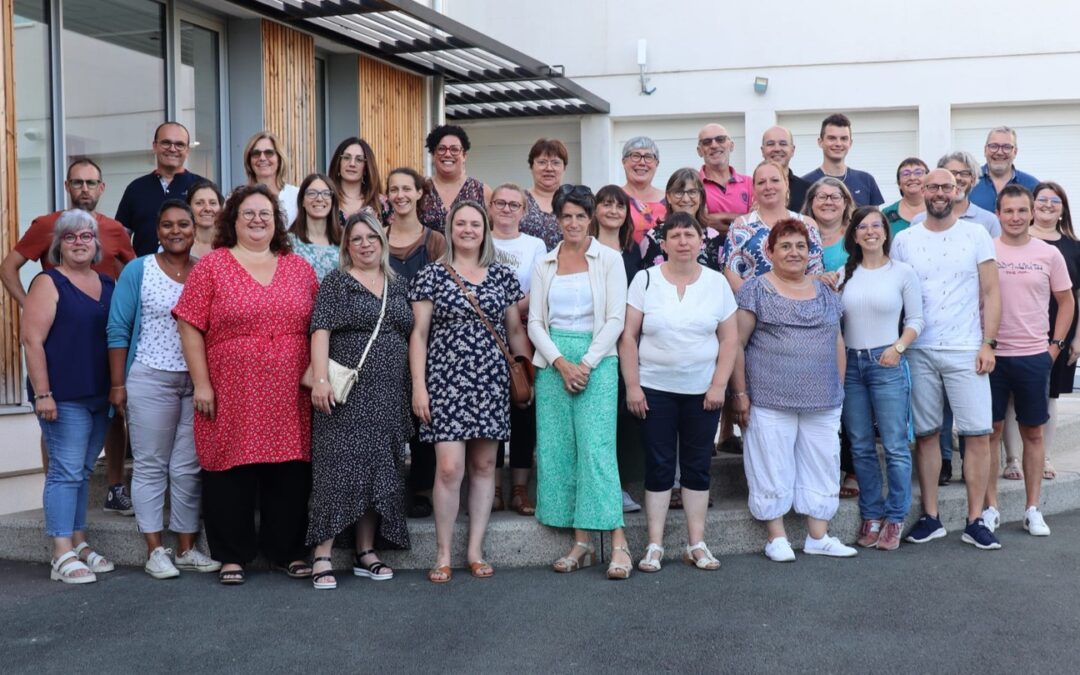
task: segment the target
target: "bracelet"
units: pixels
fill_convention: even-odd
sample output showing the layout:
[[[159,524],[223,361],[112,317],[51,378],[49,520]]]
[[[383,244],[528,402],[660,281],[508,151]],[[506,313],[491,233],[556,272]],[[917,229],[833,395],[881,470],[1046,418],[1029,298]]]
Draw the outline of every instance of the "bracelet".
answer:
[[[732,397],[735,398],[741,397],[748,396],[747,392],[734,392],[736,393],[732,393]]]
[[[52,394],[51,389],[50,391],[40,394],[35,395],[34,398],[35,401],[44,399],[48,398],[52,398]]]
[[[322,378],[318,378],[317,383],[322,384],[327,383],[327,380]]]

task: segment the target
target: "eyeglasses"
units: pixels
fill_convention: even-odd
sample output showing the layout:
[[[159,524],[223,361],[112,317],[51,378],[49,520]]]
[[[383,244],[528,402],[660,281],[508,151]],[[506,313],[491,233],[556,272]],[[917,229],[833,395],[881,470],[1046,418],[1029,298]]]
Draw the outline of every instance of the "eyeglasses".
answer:
[[[689,189],[672,191],[670,194],[678,200],[689,199],[697,197],[698,198],[700,197],[700,193],[697,188],[693,188]]]
[[[944,194],[952,193],[956,189],[956,184],[924,184],[924,190],[928,193],[935,193],[940,192]]]
[[[992,152],[1000,152],[1010,153],[1017,147],[1012,144],[986,143],[986,148]]]
[[[77,241],[80,243],[88,243],[92,242],[96,239],[96,235],[90,231],[85,231],[77,233],[69,232],[62,235],[61,239],[64,243],[71,244],[75,243]]]
[[[700,146],[707,147],[714,145],[723,145],[731,139],[725,135],[716,135],[718,136],[701,138],[698,140]]]
[[[373,233],[365,235],[359,235],[350,237],[349,242],[350,246],[354,246],[358,247],[367,242],[373,244],[381,243],[380,237],[376,234]]]
[[[956,178],[960,178],[969,179],[973,177],[973,172],[969,170],[954,170],[949,172]]]
[[[103,183],[101,180],[87,179],[89,180],[77,179],[69,179],[68,184],[72,189],[79,190],[85,188],[93,190]]]
[[[330,200],[333,195],[332,191],[328,189],[325,190],[309,189],[304,192],[304,197],[313,201],[318,200]]]
[[[560,159],[542,159],[534,161],[534,166],[542,169],[546,169],[550,168],[555,169],[560,169],[565,167],[564,162]]]
[[[172,148],[178,150],[185,150],[188,146],[187,142],[181,141],[176,141],[163,139],[158,141],[157,140],[157,144],[163,148],[167,149]]]
[[[256,218],[264,222],[269,222],[273,220],[275,214],[270,210],[261,210],[257,211],[252,209],[241,210],[239,215],[244,222],[252,222],[256,220]]]
[[[866,231],[871,229],[880,230],[884,229],[884,224],[880,221],[865,221],[856,226],[856,230],[861,232]]]
[[[624,159],[630,159],[632,163],[638,163],[643,161],[649,164],[654,163],[657,159],[657,155],[650,153],[633,152],[632,154],[624,155]]]
[[[359,164],[364,164],[366,161],[366,157],[362,156],[355,156],[344,154],[339,157],[342,164],[350,164],[354,163]]]
[[[257,158],[262,157],[269,158],[275,156],[277,153],[277,151],[273,149],[252,149],[249,154],[249,158]]]
[[[814,197],[815,201],[822,202],[830,202],[840,203],[844,202],[844,196],[840,193],[827,193],[819,192]]]
[[[916,177],[920,178],[927,175],[927,170],[920,168],[915,169],[904,169],[899,172],[900,178],[907,178]]]
[[[462,155],[464,151],[463,146],[443,146],[441,145],[436,147],[435,152],[436,155],[449,155],[455,157]]]
[[[1062,200],[1057,197],[1040,197],[1035,200],[1038,204],[1047,205],[1062,205]]]
[[[507,210],[514,212],[520,210],[523,206],[522,202],[501,200],[493,200],[492,204],[496,210]]]

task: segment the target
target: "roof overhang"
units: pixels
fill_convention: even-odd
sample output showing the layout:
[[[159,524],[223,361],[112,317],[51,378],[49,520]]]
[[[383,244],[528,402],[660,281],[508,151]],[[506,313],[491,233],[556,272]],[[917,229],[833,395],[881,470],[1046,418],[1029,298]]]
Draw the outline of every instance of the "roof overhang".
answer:
[[[547,65],[413,0],[229,0],[234,4],[245,7],[268,17],[376,57],[415,73],[442,77],[444,81],[446,118],[452,120],[606,113],[611,109],[608,102],[565,77],[562,66]]]

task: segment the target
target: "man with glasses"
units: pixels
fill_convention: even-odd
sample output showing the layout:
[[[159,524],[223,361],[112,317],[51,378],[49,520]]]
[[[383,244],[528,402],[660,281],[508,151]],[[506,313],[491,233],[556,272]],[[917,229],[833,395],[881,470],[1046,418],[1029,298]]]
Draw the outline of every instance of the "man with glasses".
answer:
[[[984,227],[993,239],[1001,235],[1001,225],[996,215],[972,202],[973,187],[980,170],[976,158],[968,152],[956,151],[945,155],[938,160],[937,167],[948,170],[955,178],[957,186],[953,201],[953,215],[959,219],[974,222]],[[926,217],[924,212],[913,218],[912,224],[921,222]]]
[[[762,138],[761,150],[763,158],[780,164],[788,173],[788,183],[789,191],[787,209],[798,212],[802,210],[810,184],[792,172],[789,165],[795,151],[795,146],[791,132],[787,128],[780,126],[773,126],[765,131]]]
[[[712,227],[725,237],[729,225],[737,216],[749,213],[752,206],[752,183],[750,175],[739,175],[730,164],[731,153],[736,145],[725,128],[718,124],[707,124],[699,131],[696,151],[704,162],[699,173],[705,189],[707,220],[703,227]]]
[[[127,232],[121,223],[96,211],[96,207],[105,189],[100,167],[90,158],[77,158],[69,165],[65,185],[72,208],[82,209],[92,214],[97,222],[99,240],[102,250],[102,260],[92,268],[116,280],[125,264],[136,257]],[[22,306],[26,295],[20,279],[19,270],[30,260],[40,262],[43,268],[51,267],[47,254],[53,240],[55,225],[64,211],[57,211],[36,218],[14,248],[0,263],[0,279],[10,295]],[[107,477],[110,487],[104,510],[130,516],[134,514],[132,503],[123,484],[124,470],[125,434],[121,416],[116,416],[106,438]],[[42,440],[42,460],[44,469],[48,471],[48,455]]]
[[[1014,164],[1018,149],[1016,131],[1008,126],[999,126],[990,130],[984,148],[986,163],[981,168],[978,182],[971,191],[970,200],[982,209],[992,212],[996,209],[997,195],[1006,184],[1018,184],[1032,191],[1040,181],[1033,176],[1016,169]]]
[[[135,252],[140,256],[156,252],[160,246],[156,234],[156,220],[161,204],[168,199],[185,200],[188,188],[204,178],[184,169],[190,148],[189,132],[183,125],[176,122],[165,122],[156,129],[152,146],[156,161],[155,170],[134,180],[127,186],[117,209],[116,219],[132,232]]]
[[[823,153],[823,162],[820,167],[801,177],[811,185],[826,175],[840,179],[848,188],[857,206],[880,206],[884,201],[875,179],[870,173],[851,168],[846,165],[845,160],[853,142],[850,120],[844,114],[836,113],[825,118],[822,123],[819,138],[817,142]]]
[[[1001,548],[999,543],[981,518],[991,464],[989,435],[992,430],[991,397],[989,374],[994,368],[1001,303],[993,241],[982,226],[956,218],[952,208],[957,185],[951,172],[939,167],[930,172],[923,183],[927,219],[898,233],[890,250],[894,259],[911,264],[920,279],[925,327],[907,351],[912,383],[912,413],[917,443],[917,459],[923,514],[905,538],[911,543],[924,543],[947,535],[938,512],[938,479],[942,461],[939,440],[945,400],[950,402],[958,432],[966,441],[964,472],[968,500],[967,521],[961,540],[984,550]]]

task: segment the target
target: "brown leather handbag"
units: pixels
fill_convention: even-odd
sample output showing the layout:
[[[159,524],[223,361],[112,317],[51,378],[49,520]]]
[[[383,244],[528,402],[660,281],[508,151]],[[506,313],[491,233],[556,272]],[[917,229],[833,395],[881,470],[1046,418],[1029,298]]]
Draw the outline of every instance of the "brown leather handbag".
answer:
[[[535,370],[533,365],[527,357],[519,355],[514,357],[508,347],[484,313],[474,293],[466,287],[464,283],[452,266],[446,263],[441,264],[459,287],[487,329],[493,336],[499,348],[507,360],[509,368],[509,375],[510,401],[515,404],[523,406],[529,404],[533,399],[533,385],[535,378]]]

